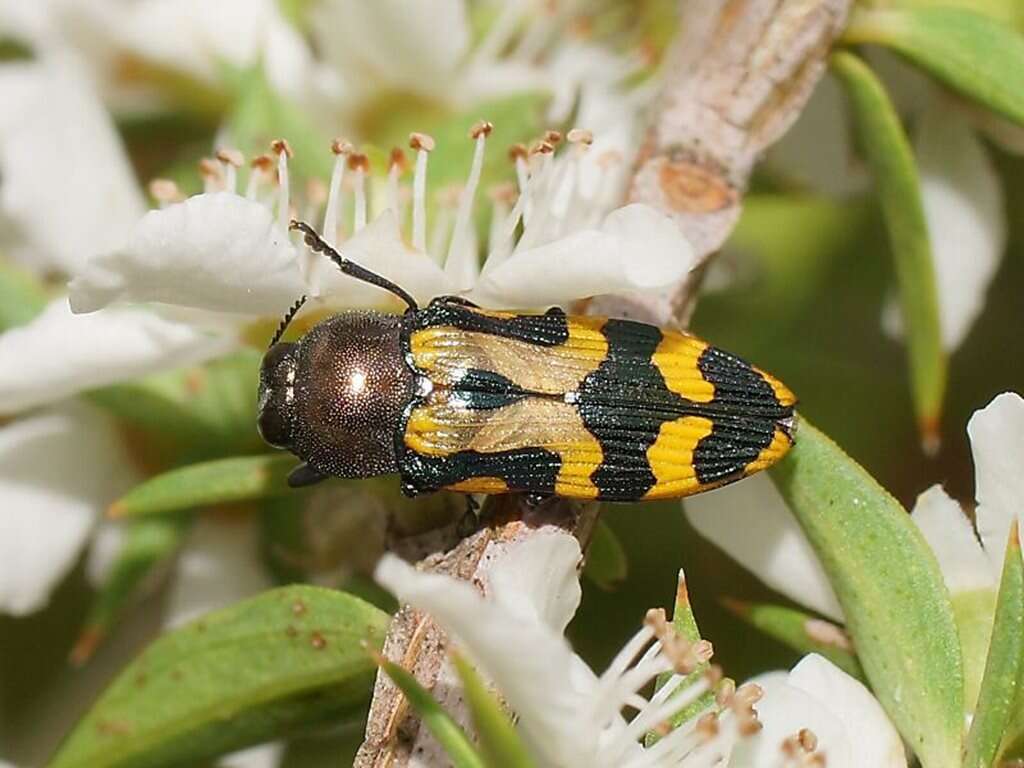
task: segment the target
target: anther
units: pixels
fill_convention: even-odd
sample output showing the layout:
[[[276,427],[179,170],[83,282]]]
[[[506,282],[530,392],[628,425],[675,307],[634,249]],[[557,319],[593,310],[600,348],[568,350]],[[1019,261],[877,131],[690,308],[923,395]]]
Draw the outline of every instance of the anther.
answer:
[[[389,171],[397,168],[398,173],[401,174],[407,170],[408,166],[407,156],[402,149],[398,147],[395,147],[390,150],[388,167]]]
[[[286,139],[276,139],[271,142],[271,148],[274,153],[280,156],[282,153],[286,154],[289,158],[293,157],[293,152],[290,145]]]
[[[525,159],[527,157],[528,153],[527,147],[521,143],[517,143],[510,146],[508,150],[508,158],[514,162],[521,159]]]
[[[490,121],[481,120],[474,124],[469,131],[469,137],[473,139],[489,136],[493,129],[493,125]]]
[[[151,197],[162,207],[173,203],[180,202],[184,198],[178,186],[174,181],[168,179],[158,178],[150,181],[148,185],[148,191]]]
[[[566,137],[569,142],[575,144],[587,146],[591,145],[594,139],[593,132],[587,129],[573,128],[568,132]]]
[[[247,184],[246,191],[246,197],[251,200],[256,198],[257,192],[260,184],[268,178],[274,166],[274,158],[267,154],[262,154],[253,158],[250,162],[250,166],[251,170]]]
[[[715,712],[708,712],[701,716],[697,721],[695,725],[695,729],[699,737],[705,741],[709,741],[717,736],[719,732],[719,719]]]
[[[416,151],[421,151],[430,152],[434,150],[435,146],[435,141],[430,135],[418,132],[412,132],[409,136],[409,144],[410,148]]]
[[[346,155],[350,154],[354,151],[354,147],[352,143],[342,138],[338,137],[332,140],[331,145],[331,150],[334,155]]]
[[[807,728],[803,728],[798,732],[797,737],[802,748],[809,753],[814,752],[817,748],[818,744],[818,740],[815,733]]]
[[[204,192],[211,192],[223,189],[224,183],[224,175],[220,165],[212,158],[201,158],[198,164],[198,172],[204,183]]]
[[[553,146],[557,146],[562,140],[562,132],[555,130],[549,129],[544,132],[544,140]]]
[[[221,148],[214,153],[217,160],[224,164],[239,168],[244,165],[244,156],[242,152],[236,149],[230,148]]]
[[[370,168],[369,159],[365,153],[353,152],[348,155],[347,165],[349,169],[354,171],[359,170],[365,173],[368,173]]]
[[[529,152],[532,155],[551,155],[554,151],[554,145],[545,140],[538,140],[530,147]]]
[[[736,686],[734,681],[730,678],[723,678],[716,688],[715,698],[716,702],[720,707],[730,706],[736,692]],[[709,671],[714,668],[713,666]]]

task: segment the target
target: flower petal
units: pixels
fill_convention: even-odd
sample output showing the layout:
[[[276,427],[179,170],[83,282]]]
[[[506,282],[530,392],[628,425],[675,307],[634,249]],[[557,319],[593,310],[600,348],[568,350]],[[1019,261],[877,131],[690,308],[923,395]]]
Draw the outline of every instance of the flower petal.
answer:
[[[574,610],[579,598],[579,586],[572,587],[581,555],[577,541],[570,535],[560,531],[534,537],[515,546],[521,550],[497,565],[493,573],[494,599],[485,599],[468,584],[442,575],[420,572],[391,554],[383,556],[375,572],[377,580],[403,601],[429,613],[458,640],[497,687],[520,719],[520,726],[531,745],[548,765],[575,764],[563,759],[566,755],[586,755],[595,748],[588,734],[575,726],[583,695],[579,688],[595,684],[595,679],[573,653],[558,628],[545,623],[549,620],[561,621]],[[543,577],[521,567],[537,568],[543,564]],[[559,597],[558,592],[568,589],[569,594]]]
[[[209,336],[190,326],[172,322],[146,310],[133,308],[110,308],[89,316],[73,316],[64,297],[53,300],[42,314],[31,322],[0,335],[0,413],[10,413],[61,399],[85,390],[163,370],[201,361],[221,354],[234,344],[230,339]]]
[[[777,489],[766,475],[760,474],[714,491],[689,498],[684,503],[684,509],[690,522],[699,533],[712,541],[738,563],[762,580],[769,587],[835,621],[842,622],[844,618],[836,596],[820,563]]]
[[[993,569],[993,578],[998,580],[1001,573],[1010,527],[1013,520],[1024,521],[1024,473],[1020,472],[1024,464],[1024,401],[1019,394],[1007,392],[997,396],[983,409],[973,414],[967,428],[974,460],[977,509],[976,518],[978,532]]]
[[[850,766],[876,766],[880,768],[905,768],[907,762],[902,740],[877,700],[865,686],[820,655],[810,654],[802,659],[792,670],[787,681],[788,685],[813,697],[841,721],[849,738],[851,750]],[[819,740],[824,752],[830,753],[827,742]]]
[[[0,147],[0,231],[9,230],[3,237],[12,257],[25,264],[72,273],[77,272],[90,254],[120,245],[145,209],[140,191],[112,123],[89,82],[55,62],[44,64],[13,64],[0,67]]]
[[[678,281],[692,268],[694,261],[692,249],[673,222],[663,214],[646,205],[634,204],[613,211],[606,217],[600,229],[583,230],[543,245],[514,253],[489,270],[485,270],[467,297],[485,306],[518,308],[545,307],[599,295],[665,287]]]
[[[295,248],[266,207],[237,195],[225,192],[193,196],[184,202],[145,214],[124,247],[92,257],[81,274],[69,284],[72,308],[77,313],[94,311],[115,301],[160,302],[215,311],[271,315],[282,314],[305,289],[299,273]]]
[[[215,517],[208,515],[200,518],[191,532],[176,566],[166,609],[165,626],[176,627],[206,613],[227,606],[271,587],[272,582],[261,560],[259,546],[259,531],[253,520],[246,517]]]
[[[436,296],[453,293],[454,287],[442,268],[430,257],[409,247],[402,239],[398,220],[393,210],[387,209],[374,220],[342,244],[340,249],[345,257],[401,286],[423,305]],[[343,274],[335,266],[324,259],[325,263],[318,263],[315,268],[320,278],[321,296],[327,304],[341,307],[394,305],[396,299],[386,291]]]
[[[953,350],[961,343],[984,306],[985,295],[1005,250],[1007,235],[1007,225],[1001,184],[993,165],[964,114],[936,98],[932,105],[921,116],[917,124],[915,148],[921,182],[922,200],[931,243],[941,310],[942,337],[946,350]]]
[[[311,13],[311,29],[320,49],[332,62],[336,71],[346,79],[346,85],[361,97],[371,97],[387,89],[446,100],[454,96],[449,91],[452,72],[465,55],[471,39],[465,0],[421,0],[411,3],[400,0],[376,0],[370,3],[359,0],[326,0],[315,5]]]
[[[99,512],[138,479],[112,422],[99,411],[78,403],[8,424],[0,430],[0,611],[23,615],[44,606],[52,590],[74,564]]]
[[[753,738],[739,740],[729,763],[732,768],[760,768],[790,764],[784,758],[783,743],[794,738],[805,728],[816,736],[816,749],[825,756],[829,768],[860,768],[865,765],[883,768],[905,768],[907,763],[902,741],[877,701],[863,685],[817,654],[810,654],[802,659],[788,675],[778,672],[763,674],[751,680],[763,689],[764,695],[756,706],[763,729]]]
[[[977,589],[991,589],[995,587],[989,563],[971,524],[958,503],[949,497],[938,484],[919,495],[912,513],[912,518],[928,542],[938,561],[947,587],[951,593],[965,592]]]

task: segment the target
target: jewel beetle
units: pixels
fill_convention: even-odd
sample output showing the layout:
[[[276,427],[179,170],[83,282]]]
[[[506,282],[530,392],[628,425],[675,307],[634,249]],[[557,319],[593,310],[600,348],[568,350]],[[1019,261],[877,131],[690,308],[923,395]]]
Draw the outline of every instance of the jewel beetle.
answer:
[[[286,316],[261,364],[258,429],[269,445],[289,450],[303,461],[287,479],[292,487],[306,486],[332,476],[356,479],[397,472],[404,494],[413,495],[444,489],[472,494],[523,492],[537,499],[549,496],[629,502],[685,496],[718,487],[768,467],[780,459],[793,444],[795,397],[785,385],[766,373],[690,334],[621,319],[568,315],[557,307],[537,315],[483,309],[459,297],[438,297],[422,308],[398,285],[342,257],[307,224],[292,221],[312,250],[327,255],[344,273],[390,291],[409,305],[403,315],[351,310],[323,320],[296,342],[279,341],[304,298]]]

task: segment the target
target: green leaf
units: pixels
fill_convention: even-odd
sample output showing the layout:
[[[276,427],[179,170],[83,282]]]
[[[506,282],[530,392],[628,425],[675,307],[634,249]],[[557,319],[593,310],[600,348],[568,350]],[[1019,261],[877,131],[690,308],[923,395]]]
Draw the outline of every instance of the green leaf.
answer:
[[[884,10],[855,9],[844,34],[844,42],[852,44],[872,43],[887,46],[899,52],[949,86],[1016,123],[1024,124],[1024,38],[1007,24],[968,9],[937,6]]]
[[[840,601],[863,669],[874,691],[903,736],[918,755],[924,768],[945,768],[960,764],[964,689],[960,647],[951,604],[937,561],[920,532],[901,505],[833,442],[804,419],[800,420],[793,450],[770,472],[817,554]]]
[[[230,750],[279,736],[295,725],[339,715],[359,706],[368,698],[373,679],[373,666],[362,644],[381,645],[389,617],[368,604],[344,593],[307,586],[294,586],[271,591],[216,612],[159,638],[117,677],[67,739],[50,768],[92,768],[190,765]]]
[[[44,287],[28,272],[16,266],[0,260],[0,332],[28,323],[38,315],[46,305],[47,299]]]
[[[691,642],[698,642],[702,638],[690,603],[685,574],[681,569],[678,573],[677,586],[672,621],[673,627],[680,637]],[[710,690],[700,696],[674,716],[671,721],[671,728],[677,728],[714,704],[714,694]],[[706,662],[698,665],[678,686],[672,695],[679,695],[704,675],[709,666]],[[656,690],[667,684],[675,674],[667,672],[658,676],[654,686]],[[645,738],[646,747],[653,746],[661,736],[655,731],[650,731]]]
[[[451,657],[463,686],[466,703],[471,714],[485,762],[491,768],[529,768],[534,765],[526,747],[507,715],[470,663],[460,654],[453,653]]]
[[[615,532],[603,520],[599,519],[587,549],[583,574],[602,590],[609,591],[613,590],[626,579],[628,572],[628,561],[626,553]]]
[[[946,384],[946,358],[942,343],[936,280],[917,171],[912,151],[898,116],[882,84],[862,60],[850,53],[838,52],[831,57],[832,68],[846,87],[862,149],[872,173],[889,235],[908,347],[913,398],[920,431],[927,449],[937,448],[941,410]]]
[[[145,431],[148,443],[159,442],[163,450],[175,456],[185,455],[191,461],[253,452],[264,447],[256,429],[258,371],[262,357],[259,352],[247,349],[204,365],[157,374],[132,382],[108,386],[88,393],[89,399],[133,427]]]
[[[486,768],[484,761],[463,730],[416,679],[412,674],[397,664],[377,654],[375,660],[401,691],[437,741],[445,750],[455,768]]]
[[[991,636],[997,594],[995,587],[989,589],[981,589],[951,594],[951,601],[958,630],[964,667],[965,693],[965,712],[973,712],[978,698]]]
[[[180,467],[147,479],[111,505],[108,513],[114,517],[129,517],[190,510],[197,507],[256,499],[295,492],[287,484],[286,477],[298,462],[289,454],[263,454],[259,455],[219,459]]]
[[[84,664],[109,633],[140,584],[154,568],[168,559],[177,551],[191,525],[191,517],[158,518],[128,522],[125,526],[119,549],[110,571],[98,589],[80,635],[70,655],[71,662],[76,665]]]
[[[1022,668],[1024,664],[1024,564],[1022,560],[1018,526],[1013,524],[1010,531],[997,601],[992,633],[981,689],[966,743],[966,755],[963,768],[987,768],[992,765],[1011,718],[1015,704],[1022,702]]]
[[[765,633],[803,654],[812,653],[820,654],[851,676],[864,680],[864,673],[842,628],[797,609],[772,604],[753,604],[727,599],[724,604],[731,612]]]

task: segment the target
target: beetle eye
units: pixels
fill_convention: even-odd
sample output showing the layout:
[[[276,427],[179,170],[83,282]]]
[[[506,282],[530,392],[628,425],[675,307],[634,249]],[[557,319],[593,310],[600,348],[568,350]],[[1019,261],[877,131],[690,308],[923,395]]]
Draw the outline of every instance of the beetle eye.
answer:
[[[291,440],[291,432],[289,423],[280,407],[272,401],[266,403],[260,412],[257,426],[260,434],[264,441],[276,448],[288,448]]]

